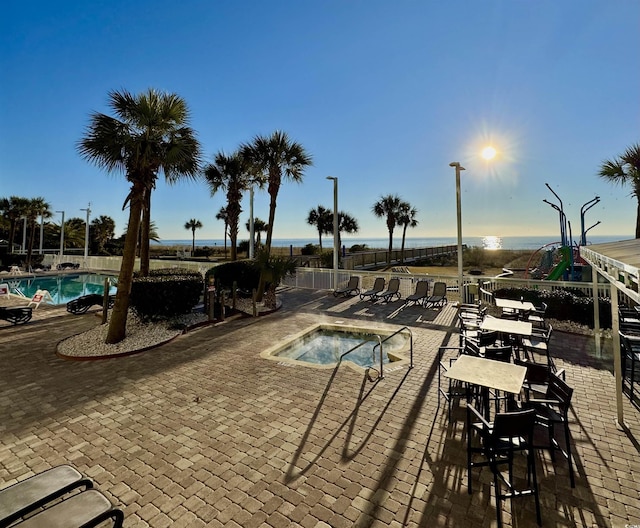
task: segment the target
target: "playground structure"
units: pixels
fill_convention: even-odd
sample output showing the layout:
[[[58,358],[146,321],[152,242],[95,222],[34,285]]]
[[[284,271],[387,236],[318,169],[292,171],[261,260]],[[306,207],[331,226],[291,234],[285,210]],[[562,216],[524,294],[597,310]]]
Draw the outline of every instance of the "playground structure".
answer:
[[[574,246],[571,229],[571,225],[564,212],[563,203],[559,196],[553,190],[549,184],[545,182],[546,186],[557,199],[559,203],[553,203],[545,199],[543,201],[559,212],[560,236],[560,241],[544,245],[532,254],[526,268],[525,277],[527,277],[532,259],[541,251],[550,246],[554,247],[546,250],[542,257],[540,265],[536,270],[544,280],[550,280],[580,281],[582,277],[582,267],[587,264],[580,256],[579,246],[587,244],[586,234],[591,229],[600,224],[600,220],[585,230],[584,219],[586,212],[601,200],[598,195],[581,206],[581,224],[580,243]]]

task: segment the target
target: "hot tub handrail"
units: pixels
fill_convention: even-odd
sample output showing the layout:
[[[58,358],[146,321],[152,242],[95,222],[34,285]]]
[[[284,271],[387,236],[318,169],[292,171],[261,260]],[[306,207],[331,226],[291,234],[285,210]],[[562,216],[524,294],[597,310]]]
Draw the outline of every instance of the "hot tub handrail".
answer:
[[[412,331],[408,326],[404,326],[380,341],[379,345],[375,345],[373,350],[375,354],[375,348],[380,345],[381,369],[381,377],[383,377],[382,370],[382,355],[383,357],[382,343],[393,337],[406,329],[410,335],[410,368],[414,368],[413,357],[413,338]],[[380,338],[379,334],[378,336],[379,340]]]
[[[362,342],[345,352],[340,356],[339,360],[342,361],[343,358],[348,354],[354,351],[360,347],[364,345],[370,341],[367,340],[363,340]]]

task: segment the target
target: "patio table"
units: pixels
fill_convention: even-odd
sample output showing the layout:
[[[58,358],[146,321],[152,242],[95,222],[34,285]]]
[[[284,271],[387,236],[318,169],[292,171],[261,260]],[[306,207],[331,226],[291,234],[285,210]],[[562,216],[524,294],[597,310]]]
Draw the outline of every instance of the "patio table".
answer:
[[[511,300],[511,299],[496,298],[495,301],[496,306],[513,310],[526,312],[535,310],[535,306],[532,302],[526,301]]]
[[[503,334],[507,334],[519,336],[532,336],[532,323],[523,321],[513,321],[515,320],[497,318],[490,316],[486,316],[483,320],[480,325],[481,330],[493,331],[497,331]]]
[[[489,405],[488,390],[493,389],[515,395],[519,394],[523,385],[527,370],[524,366],[467,355],[460,355],[444,374],[448,378],[478,386],[483,390],[484,412],[486,417],[489,418]]]

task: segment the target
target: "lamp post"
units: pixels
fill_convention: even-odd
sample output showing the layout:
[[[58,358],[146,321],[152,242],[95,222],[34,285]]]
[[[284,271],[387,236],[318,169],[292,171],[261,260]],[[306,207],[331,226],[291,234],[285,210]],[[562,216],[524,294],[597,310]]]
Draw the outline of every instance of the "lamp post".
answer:
[[[22,253],[26,254],[27,228],[27,220],[28,220],[26,216],[22,216],[23,222],[23,234],[22,249]]]
[[[458,270],[458,284],[460,303],[464,302],[463,266],[462,241],[462,230],[461,207],[460,171],[465,170],[465,168],[461,166],[459,162],[452,162],[448,165],[455,168],[456,186],[456,200],[457,222],[457,248]]]
[[[43,255],[43,245],[44,225],[44,211],[41,211],[40,218],[40,235],[39,250],[39,254]]]
[[[56,211],[56,213],[61,213],[61,222],[60,243],[60,248],[59,253],[61,261],[62,263],[62,258],[64,251],[64,234],[65,216],[65,212],[63,211]]]
[[[334,201],[333,212],[333,235],[334,239],[333,248],[333,286],[335,290],[338,286],[338,277],[339,237],[338,226],[339,228],[338,207],[338,177],[327,176],[327,180],[333,180]]]
[[[89,222],[91,210],[90,209],[90,203],[89,203],[87,208],[83,208],[79,210],[81,210],[86,211],[86,215],[85,238],[85,247],[84,252],[85,266],[86,264],[86,259],[88,258],[88,254],[89,232]]]
[[[254,203],[254,188],[252,183],[250,190],[250,218],[249,222],[250,226],[249,256],[250,260],[254,258],[254,213],[253,209]]]

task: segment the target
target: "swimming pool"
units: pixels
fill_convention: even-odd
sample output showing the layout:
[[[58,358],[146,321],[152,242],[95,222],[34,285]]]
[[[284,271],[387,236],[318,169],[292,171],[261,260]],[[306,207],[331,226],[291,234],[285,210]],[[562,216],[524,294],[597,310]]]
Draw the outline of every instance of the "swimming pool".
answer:
[[[292,363],[304,364],[309,366],[332,367],[338,363],[342,355],[355,348],[342,358],[342,362],[347,362],[363,368],[379,364],[379,358],[378,335],[384,340],[383,349],[383,363],[399,362],[406,359],[402,353],[408,351],[410,344],[410,336],[405,333],[386,330],[337,325],[318,324],[288,339],[285,343],[281,343],[261,353],[261,357]]]
[[[115,294],[117,289],[115,285],[118,278],[114,276],[92,273],[73,273],[24,278],[10,278],[0,277],[0,283],[5,283],[9,285],[9,289],[12,294],[21,294],[30,300],[38,289],[47,290],[52,297],[55,305],[62,305],[81,296],[91,294],[103,294],[105,278],[108,278],[110,283],[109,294]]]

